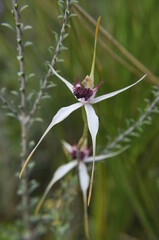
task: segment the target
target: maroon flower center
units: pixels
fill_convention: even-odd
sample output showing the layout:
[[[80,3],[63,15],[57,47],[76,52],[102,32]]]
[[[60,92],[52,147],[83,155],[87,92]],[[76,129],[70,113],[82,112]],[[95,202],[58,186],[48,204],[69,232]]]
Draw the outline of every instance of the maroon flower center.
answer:
[[[86,158],[87,153],[86,152],[81,150],[79,153],[79,157],[81,161],[84,160],[85,156]],[[77,159],[78,155],[77,157],[78,151],[77,150],[73,150],[72,153],[72,157],[73,159]]]
[[[74,95],[75,95],[77,99],[82,98],[86,99],[84,100],[87,101],[93,94],[93,90],[89,89],[91,88],[86,88],[80,85],[82,84],[79,82],[77,82],[74,87],[73,92],[74,90]]]
[[[72,158],[75,159],[77,158],[77,150],[73,150],[72,153]]]

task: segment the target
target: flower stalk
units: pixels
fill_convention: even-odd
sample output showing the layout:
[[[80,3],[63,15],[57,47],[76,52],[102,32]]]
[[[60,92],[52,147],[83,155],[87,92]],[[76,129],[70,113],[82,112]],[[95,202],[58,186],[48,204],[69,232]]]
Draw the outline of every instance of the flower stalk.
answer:
[[[88,126],[86,112],[83,106],[82,109],[82,115],[84,123],[83,135],[82,136],[79,141],[77,147],[80,152],[81,147],[85,144],[87,145],[86,142],[87,142],[88,132]]]
[[[87,206],[88,205],[84,204],[84,223],[85,231],[86,239],[89,240],[90,239],[89,235],[89,231],[88,218],[87,210]],[[83,201],[85,202],[84,195],[83,197]]]
[[[87,148],[88,136],[88,124],[87,119],[86,112],[84,107],[82,107],[82,115],[84,123],[84,125],[83,134],[79,141],[77,146],[78,152],[77,151],[78,157],[78,163],[79,164],[80,164],[80,152],[82,147]],[[84,204],[87,202],[87,198],[86,194],[83,194],[84,210],[84,226],[86,239],[89,240],[89,232],[88,219],[87,208],[87,204]],[[80,167],[79,165],[78,165],[78,167]],[[80,179],[79,180],[80,182]]]

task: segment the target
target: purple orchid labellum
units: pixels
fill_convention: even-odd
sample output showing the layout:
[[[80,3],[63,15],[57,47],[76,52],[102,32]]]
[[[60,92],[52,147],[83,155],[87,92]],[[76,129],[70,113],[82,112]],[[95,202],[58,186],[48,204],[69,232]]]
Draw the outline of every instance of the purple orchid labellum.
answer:
[[[87,101],[93,94],[93,90],[89,88],[82,87],[81,83],[78,81],[79,82],[75,83],[73,91],[74,91],[74,95],[75,95],[77,99],[84,99],[82,100]]]
[[[73,92],[75,97],[82,102],[82,101],[86,103],[87,102],[91,102],[94,98],[96,94],[98,89],[103,83],[103,81],[102,81],[94,88],[93,89],[88,87],[87,84],[88,86],[87,81],[88,83],[90,79],[89,76],[86,76],[85,80],[84,80],[81,85],[80,81],[77,81],[74,85]]]
[[[63,146],[64,150],[70,154],[73,160],[74,159],[78,159],[79,157],[79,161],[84,161],[89,155],[91,151],[91,148],[86,148],[85,146],[81,147],[80,151],[78,148],[78,145],[77,144],[71,145],[64,141],[62,141]]]
[[[29,155],[20,173],[20,179],[22,175],[26,166],[30,160],[33,154],[41,142],[50,130],[57,124],[61,122],[66,118],[73,112],[78,109],[82,107],[84,107],[86,112],[88,127],[92,140],[93,152],[93,156],[94,160],[93,163],[91,180],[89,198],[88,197],[88,202],[90,201],[91,191],[93,180],[94,167],[96,147],[96,137],[98,132],[99,126],[99,121],[98,117],[95,112],[93,105],[97,103],[117,95],[120,93],[125,91],[134,86],[144,79],[146,75],[142,77],[136,82],[126,87],[116,91],[102,95],[103,96],[96,97],[96,94],[99,87],[102,83],[103,82],[99,83],[95,88],[94,85],[94,69],[95,63],[96,47],[98,31],[100,19],[99,17],[98,19],[96,28],[95,39],[93,57],[91,71],[90,75],[85,77],[85,78],[82,83],[78,82],[74,85],[72,84],[57,73],[51,65],[50,66],[52,73],[66,85],[78,102],[73,104],[66,107],[62,107],[56,114],[53,118],[50,124],[42,136],[37,144]]]

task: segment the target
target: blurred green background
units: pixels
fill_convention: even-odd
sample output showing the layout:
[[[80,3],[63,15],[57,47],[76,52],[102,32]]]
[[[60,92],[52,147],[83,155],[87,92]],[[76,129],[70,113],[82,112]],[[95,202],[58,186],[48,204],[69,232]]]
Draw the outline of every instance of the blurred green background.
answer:
[[[144,126],[143,132],[139,138],[134,138],[131,144],[131,148],[119,156],[96,165],[93,193],[89,214],[91,239],[112,240],[159,239],[159,168],[158,164],[159,152],[159,118],[157,114],[153,116],[151,126]],[[127,1],[123,0],[102,0],[98,1],[90,0],[86,1],[80,0],[79,4],[84,9],[96,20],[101,15],[101,25],[109,31],[120,43],[157,76],[159,75],[159,52],[159,18],[158,14],[159,8],[158,0]],[[59,12],[58,2],[51,0],[33,0],[35,1],[19,1],[21,5],[27,2],[30,6],[22,14],[22,23],[32,25],[33,29],[25,32],[24,39],[32,41],[33,45],[25,49],[26,74],[35,73],[35,77],[31,78],[28,83],[28,94],[32,88],[38,90],[39,82],[44,76],[47,70],[45,61],[52,59],[48,47],[56,45],[53,31],[60,32],[61,20],[57,19]],[[16,205],[20,202],[16,192],[19,183],[14,174],[20,170],[20,128],[16,120],[6,117],[1,107],[0,116],[0,224],[4,228],[14,225],[17,215]],[[138,119],[139,115],[138,108],[144,109],[146,105],[144,98],[152,99],[151,89],[153,85],[150,81],[143,81],[142,83],[120,95],[96,105],[95,109],[100,119],[100,127],[97,139],[97,154],[107,146],[109,136],[113,140],[118,134],[118,129],[126,129],[126,119],[132,118]],[[63,139],[71,143],[77,142],[82,134],[83,123],[80,110],[78,110],[49,133],[34,156],[36,164],[30,178],[34,177],[40,184],[37,195],[41,196],[51,177],[56,168],[66,161],[60,142]],[[82,80],[90,72],[94,39],[88,30],[82,19],[77,17],[70,18],[69,36],[64,43],[68,50],[62,52],[60,56],[64,61],[55,65],[60,70],[62,75],[72,83],[78,78]],[[95,84],[104,79],[104,83],[99,90],[99,94],[113,91],[130,84],[138,78],[106,52],[98,41],[95,75]],[[16,57],[16,37],[14,32],[0,25],[0,88],[6,87],[9,100],[13,99],[18,104],[18,96],[11,95],[12,90],[18,89],[19,85],[17,78],[18,64]],[[60,83],[57,79],[52,77],[52,81],[56,84],[56,87],[48,91],[52,98],[41,101],[41,107],[35,116],[43,118],[43,123],[38,122],[33,124],[29,130],[29,140],[38,140],[59,108],[74,103],[74,99],[64,85]],[[83,214],[82,197],[79,191],[78,197],[79,199],[72,209],[74,224],[69,230],[73,232],[73,239],[85,239],[80,235],[83,230]],[[14,21],[11,11],[10,1],[0,1],[0,22],[8,22],[14,26]],[[95,28],[87,21],[88,25],[94,32]],[[99,37],[107,44],[100,33]],[[52,239],[45,236],[45,240]],[[117,54],[122,55],[114,49]]]

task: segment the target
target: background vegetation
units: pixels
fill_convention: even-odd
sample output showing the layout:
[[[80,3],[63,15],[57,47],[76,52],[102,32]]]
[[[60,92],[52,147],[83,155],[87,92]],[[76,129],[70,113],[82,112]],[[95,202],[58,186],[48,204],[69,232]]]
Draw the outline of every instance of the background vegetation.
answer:
[[[89,219],[91,239],[104,239],[108,240],[159,239],[159,223],[158,219],[159,209],[158,203],[159,199],[159,169],[158,165],[159,147],[159,118],[157,114],[151,113],[148,124],[143,125],[138,137],[130,137],[131,148],[119,156],[96,165],[95,175],[92,199],[89,211]],[[100,15],[102,19],[100,24],[131,53],[158,77],[159,71],[158,65],[159,59],[158,49],[159,51],[158,36],[159,21],[158,14],[159,4],[157,0],[129,1],[117,0],[84,1],[80,0],[79,5],[91,16],[95,19]],[[6,116],[1,107],[0,116],[0,239],[17,239],[17,233],[20,238],[23,231],[20,227],[20,214],[17,208],[21,199],[16,193],[20,182],[14,175],[21,169],[20,150],[20,126],[14,118]],[[37,0],[34,1],[18,1],[22,5],[26,3],[30,6],[22,14],[22,21],[27,25],[32,25],[32,29],[28,29],[24,35],[24,39],[34,43],[25,49],[26,73],[36,74],[28,82],[28,95],[32,89],[38,90],[39,82],[44,76],[47,68],[45,62],[52,58],[48,48],[56,45],[56,40],[52,31],[60,32],[61,20],[58,16],[61,11],[57,1],[45,0],[47,1]],[[39,218],[32,217],[33,225],[38,224],[39,239],[66,239],[66,234],[68,239],[84,239],[83,222],[83,210],[81,193],[78,189],[77,179],[73,176],[77,173],[75,171],[56,186],[50,195]],[[150,77],[127,92],[101,103],[94,108],[100,117],[100,128],[97,140],[97,153],[107,149],[109,144],[121,133],[127,129],[127,120],[133,118],[136,122],[140,116],[139,107],[143,112],[149,102],[153,101],[154,97],[152,91],[154,83]],[[45,139],[34,156],[35,166],[28,176],[30,180],[34,178],[40,185],[32,195],[35,199],[40,197],[57,167],[67,161],[62,150],[60,141],[64,139],[70,143],[77,142],[82,133],[83,124],[80,110],[74,113],[67,119],[56,127]],[[70,19],[69,37],[65,39],[64,44],[67,50],[61,52],[60,58],[64,61],[57,63],[56,68],[60,69],[61,75],[73,82],[78,78],[83,79],[90,71],[94,38],[94,26],[73,7],[72,12],[78,15]],[[99,90],[100,94],[121,88],[138,79],[143,73],[133,64],[123,65],[107,51],[106,47],[113,50],[118,57],[122,57],[128,64],[128,59],[99,33],[95,74],[95,81],[104,80],[104,84]],[[14,104],[18,103],[19,97],[13,91],[20,87],[17,78],[18,65],[16,49],[16,37],[14,32],[0,25],[0,88],[6,87],[10,101],[14,99]],[[51,80],[56,86],[47,91],[51,97],[42,101],[35,117],[42,118],[44,122],[34,122],[29,129],[29,140],[38,140],[59,108],[74,102],[72,96],[58,80],[52,77]],[[7,22],[14,26],[14,19],[11,13],[11,5],[9,1],[0,1],[0,22]],[[120,144],[124,145],[128,139],[124,138]],[[134,124],[132,120],[128,124]],[[27,239],[26,236],[19,239]]]

